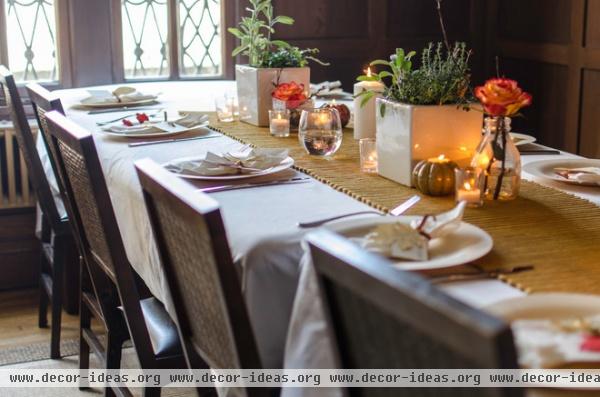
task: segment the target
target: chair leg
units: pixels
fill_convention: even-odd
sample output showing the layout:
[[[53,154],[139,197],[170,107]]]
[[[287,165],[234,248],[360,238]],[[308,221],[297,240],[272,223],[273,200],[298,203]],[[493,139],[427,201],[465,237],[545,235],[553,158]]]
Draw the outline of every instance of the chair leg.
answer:
[[[83,335],[84,333],[84,329],[89,329],[91,326],[91,314],[89,309],[85,303],[80,298],[80,333],[79,340],[80,338],[79,355],[79,370],[89,370],[90,348],[88,344]],[[80,386],[79,389],[82,390],[89,389],[86,387]]]
[[[41,252],[40,264],[39,291],[39,301],[38,324],[39,328],[45,328],[48,326],[47,313],[48,305],[49,301],[48,296],[43,283],[43,279],[42,274],[44,274],[46,261],[45,260],[45,253]]]
[[[112,369],[119,369],[121,364],[122,348],[124,340],[122,336],[115,334],[115,332],[109,329],[107,333],[106,350],[106,358],[105,367],[107,370]],[[105,390],[105,397],[109,397],[116,396],[114,390],[106,383]]]
[[[63,290],[63,284],[64,277],[63,273],[64,259],[65,259],[64,252],[65,246],[57,237],[54,246],[53,269],[52,276],[53,280],[52,287],[52,301],[51,299],[52,311],[51,338],[51,353],[50,357],[53,359],[58,359],[61,357],[60,352],[60,341],[62,312]]]

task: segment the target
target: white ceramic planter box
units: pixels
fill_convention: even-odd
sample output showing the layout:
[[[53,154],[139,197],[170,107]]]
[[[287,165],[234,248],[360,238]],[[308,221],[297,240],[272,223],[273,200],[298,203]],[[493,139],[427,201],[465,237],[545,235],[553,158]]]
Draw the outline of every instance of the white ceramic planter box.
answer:
[[[411,174],[416,163],[424,159],[436,157],[442,154],[462,166],[468,165],[481,138],[483,116],[481,112],[463,110],[455,105],[433,106],[416,106],[398,103],[378,98],[376,116],[376,134],[379,174],[404,185],[411,186]],[[384,116],[381,115],[381,105],[386,107]]]
[[[299,84],[303,84],[307,91],[310,91],[310,68],[306,67],[302,68],[257,68],[246,65],[236,65],[236,77],[238,97],[240,113],[246,115],[242,120],[254,125],[264,127],[269,126],[268,114],[268,110],[272,108],[272,93],[277,83],[286,83],[294,81]]]

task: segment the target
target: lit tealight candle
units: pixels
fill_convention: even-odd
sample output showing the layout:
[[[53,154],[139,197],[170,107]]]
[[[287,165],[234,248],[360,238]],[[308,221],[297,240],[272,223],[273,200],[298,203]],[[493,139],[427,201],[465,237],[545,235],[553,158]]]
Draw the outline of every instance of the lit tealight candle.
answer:
[[[375,139],[369,138],[364,138],[359,141],[360,157],[360,161],[361,171],[365,173],[378,173],[378,161],[377,154],[376,143]]]
[[[465,169],[461,169],[457,168],[455,171],[456,187],[456,202],[466,201],[469,206],[474,207],[478,207],[482,205],[482,190],[481,186],[482,178],[481,169],[469,167]]]
[[[442,154],[437,157],[428,159],[428,162],[435,163],[447,163],[451,161],[443,154]]]
[[[290,129],[289,110],[270,110],[270,131],[271,135],[279,137],[288,137],[290,134]]]

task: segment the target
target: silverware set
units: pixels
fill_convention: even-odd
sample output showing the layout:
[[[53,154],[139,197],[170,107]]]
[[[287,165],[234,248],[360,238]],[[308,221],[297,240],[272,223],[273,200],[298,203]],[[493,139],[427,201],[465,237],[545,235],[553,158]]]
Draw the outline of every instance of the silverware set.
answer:
[[[360,215],[369,214],[385,215],[386,214],[378,211],[371,210],[367,210],[330,217],[308,222],[299,222],[297,227],[304,228],[311,228],[320,226],[329,222],[337,220],[348,217]],[[421,197],[417,195],[415,195],[410,198],[404,202],[397,206],[389,212],[390,215],[397,216],[401,215],[418,202],[420,201]]]
[[[448,282],[467,281],[485,279],[494,279],[501,275],[505,275],[518,273],[533,270],[535,266],[529,265],[524,265],[507,268],[501,268],[489,270],[485,270],[477,265],[470,265],[471,270],[463,271],[455,273],[446,273],[429,277],[429,281],[435,284],[439,284]]]

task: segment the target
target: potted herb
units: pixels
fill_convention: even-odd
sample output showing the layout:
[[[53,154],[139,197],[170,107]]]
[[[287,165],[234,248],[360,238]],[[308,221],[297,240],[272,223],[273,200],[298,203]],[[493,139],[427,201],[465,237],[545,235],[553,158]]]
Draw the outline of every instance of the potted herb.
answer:
[[[310,87],[310,69],[307,67],[309,60],[319,61],[314,56],[318,53],[318,49],[306,49],[302,50],[282,40],[275,40],[271,38],[277,24],[292,25],[295,21],[287,16],[274,16],[271,0],[249,0],[250,6],[246,9],[250,15],[242,17],[237,28],[229,28],[228,31],[240,40],[240,46],[233,51],[232,56],[243,55],[248,56],[249,65],[236,65],[236,78],[239,104],[241,112],[245,113],[244,121],[259,126],[269,126],[268,113],[272,103],[272,93],[278,84],[294,82],[305,87]]]
[[[367,76],[359,76],[358,81],[380,81],[386,86],[382,97],[376,99],[376,134],[379,174],[400,183],[411,186],[411,175],[414,167],[419,161],[443,155],[462,166],[468,164],[475,151],[481,137],[482,121],[482,112],[468,111],[471,100],[469,58],[471,52],[467,48],[465,43],[457,43],[451,46],[447,40],[440,8],[441,0],[437,1],[444,42],[435,44],[431,43],[420,53],[421,63],[418,68],[413,68],[414,51],[406,53],[403,49],[399,49],[387,60],[375,60],[370,65],[382,65],[387,69]],[[362,98],[361,103],[366,104],[377,93],[365,91],[360,94]]]

